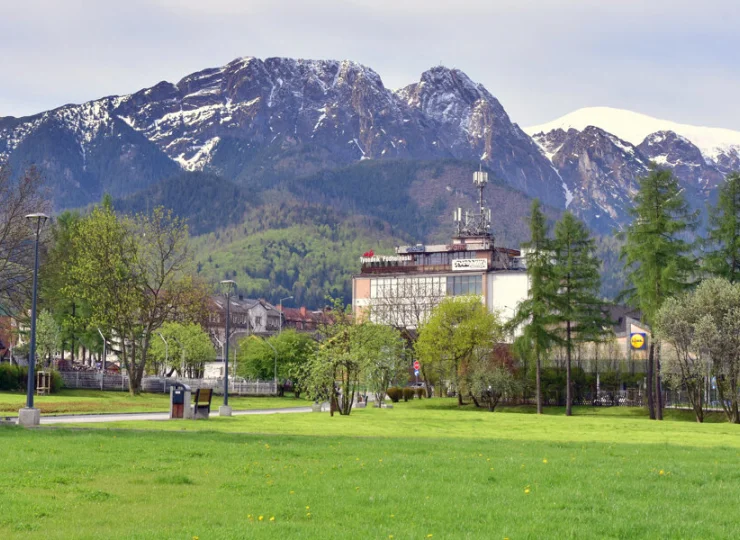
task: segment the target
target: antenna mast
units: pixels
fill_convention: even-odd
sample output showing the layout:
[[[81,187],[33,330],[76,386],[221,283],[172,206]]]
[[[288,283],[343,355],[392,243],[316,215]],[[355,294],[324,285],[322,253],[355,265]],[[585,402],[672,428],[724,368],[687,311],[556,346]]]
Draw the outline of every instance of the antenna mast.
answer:
[[[478,171],[474,172],[473,179],[473,183],[479,192],[477,211],[466,211],[463,219],[462,209],[460,207],[454,212],[453,217],[456,229],[456,236],[460,238],[465,237],[491,237],[491,213],[490,208],[486,208],[486,203],[483,196],[483,191],[488,182],[488,173],[483,171],[481,166]]]

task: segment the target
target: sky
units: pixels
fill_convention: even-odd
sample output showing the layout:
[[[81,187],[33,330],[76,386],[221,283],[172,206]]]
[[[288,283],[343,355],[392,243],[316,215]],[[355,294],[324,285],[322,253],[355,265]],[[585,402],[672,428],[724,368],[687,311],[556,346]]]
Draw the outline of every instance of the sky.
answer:
[[[622,108],[678,122],[740,130],[740,2],[736,0],[505,0],[293,0],[0,0],[0,117],[28,115],[68,103],[78,103],[113,94],[127,94],[164,80],[175,82],[189,73],[225,64],[240,56],[355,60],[376,70],[388,88],[398,88],[417,80],[423,71],[438,64],[461,69],[497,97],[515,122],[525,126],[543,123],[582,107],[603,106]]]

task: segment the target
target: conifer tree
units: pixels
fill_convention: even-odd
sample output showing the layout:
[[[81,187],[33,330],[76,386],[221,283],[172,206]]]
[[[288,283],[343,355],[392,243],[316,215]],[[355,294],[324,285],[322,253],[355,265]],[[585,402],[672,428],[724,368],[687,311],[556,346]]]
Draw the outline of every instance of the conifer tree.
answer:
[[[553,242],[548,236],[548,230],[545,216],[538,199],[533,200],[529,222],[531,239],[523,245],[526,251],[526,262],[529,281],[529,296],[517,306],[517,311],[508,326],[511,329],[525,323],[524,332],[525,339],[532,344],[536,361],[535,369],[537,413],[542,414],[542,399],[541,376],[542,358],[558,338],[554,331],[554,327],[557,322],[554,311],[554,298],[557,288],[555,272],[552,261],[553,253]]]
[[[709,273],[715,276],[724,278],[733,283],[740,281],[740,173],[736,172],[729,175],[724,185],[720,188],[717,206],[710,209],[710,225],[707,241],[709,251],[705,257],[706,268]]]
[[[560,340],[566,350],[566,416],[572,415],[573,387],[571,373],[573,344],[599,340],[603,334],[605,324],[598,295],[600,287],[599,260],[596,254],[596,246],[585,225],[570,212],[566,212],[555,227],[554,252],[554,271],[558,288],[557,294],[553,297],[559,324],[557,328]]]
[[[628,272],[628,281],[633,286],[622,294],[641,310],[644,323],[655,325],[656,316],[664,301],[686,290],[689,285],[695,266],[691,243],[686,240],[687,235],[696,225],[696,213],[691,212],[676,179],[670,170],[653,167],[650,173],[639,181],[639,190],[634,199],[634,206],[631,210],[633,220],[626,230],[626,242],[621,254]],[[647,370],[647,386],[648,406],[651,419],[662,419],[662,406],[660,368],[660,342],[654,337],[650,340]]]

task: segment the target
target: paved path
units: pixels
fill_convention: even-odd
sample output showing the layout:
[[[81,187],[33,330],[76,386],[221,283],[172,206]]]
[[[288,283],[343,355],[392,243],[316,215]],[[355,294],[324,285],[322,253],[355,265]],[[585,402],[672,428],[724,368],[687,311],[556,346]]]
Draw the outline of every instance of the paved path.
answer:
[[[170,413],[120,413],[116,414],[97,414],[75,415],[41,416],[41,425],[47,425],[67,423],[92,423],[147,420],[168,420]],[[291,407],[293,408],[271,409],[239,410],[232,411],[233,416],[302,413],[311,412],[312,407]],[[211,417],[218,417],[218,411],[211,411]]]

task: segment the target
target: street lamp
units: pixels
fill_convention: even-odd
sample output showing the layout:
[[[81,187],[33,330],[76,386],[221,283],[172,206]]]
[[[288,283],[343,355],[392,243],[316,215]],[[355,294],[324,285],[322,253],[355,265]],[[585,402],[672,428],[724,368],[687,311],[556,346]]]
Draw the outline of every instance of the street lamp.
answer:
[[[165,374],[168,366],[168,343],[162,334],[158,332],[159,337],[160,337],[165,345],[165,358],[164,365],[163,374]]]
[[[228,376],[229,368],[228,363],[229,355],[230,311],[230,299],[232,290],[236,288],[236,283],[232,280],[224,280],[219,283],[225,288],[226,306],[225,342],[225,355],[224,392],[224,400],[223,404],[219,409],[219,416],[231,416],[232,410],[228,403]]]
[[[40,421],[40,411],[34,408],[35,370],[36,338],[36,315],[39,259],[38,261],[40,233],[41,228],[48,218],[48,216],[42,213],[35,213],[24,216],[30,223],[35,226],[35,254],[33,280],[33,287],[31,317],[31,330],[28,369],[27,394],[26,407],[19,410],[19,424],[26,426],[32,426],[39,425]]]
[[[283,300],[293,299],[295,297],[291,296],[288,296],[290,297],[281,298],[279,302],[280,308],[280,313],[279,330],[279,334],[281,334],[282,328],[283,313],[282,304]]]

